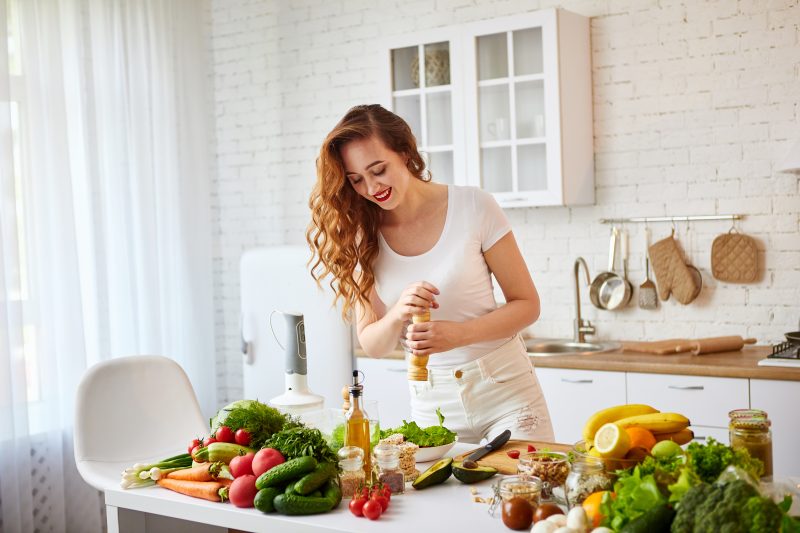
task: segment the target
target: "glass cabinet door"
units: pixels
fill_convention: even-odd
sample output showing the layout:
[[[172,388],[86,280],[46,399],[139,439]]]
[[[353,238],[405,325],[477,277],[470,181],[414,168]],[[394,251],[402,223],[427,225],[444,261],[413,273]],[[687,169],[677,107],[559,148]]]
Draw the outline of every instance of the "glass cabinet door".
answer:
[[[392,110],[408,122],[417,141],[417,147],[423,154],[434,181],[441,183],[454,183],[454,153],[453,86],[451,82],[451,50],[449,41],[391,49],[391,73]]]
[[[480,186],[491,192],[521,192],[547,190],[547,175],[544,65],[541,27],[535,27],[480,36],[476,37],[478,128],[480,155]]]

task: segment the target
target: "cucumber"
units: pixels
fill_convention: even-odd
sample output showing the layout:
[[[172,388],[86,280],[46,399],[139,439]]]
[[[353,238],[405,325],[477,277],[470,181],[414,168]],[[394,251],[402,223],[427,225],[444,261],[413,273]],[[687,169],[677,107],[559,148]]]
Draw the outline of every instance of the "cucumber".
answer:
[[[288,491],[275,497],[273,503],[275,508],[279,513],[289,515],[300,515],[315,514],[327,512],[339,506],[342,498],[342,493],[338,483],[332,480],[328,480],[325,485],[321,497],[308,496],[304,496]]]
[[[296,490],[295,489],[295,482],[291,482],[286,485],[286,486],[283,491],[284,494],[297,494]]]
[[[295,480],[300,478],[306,474],[311,472],[317,467],[317,462],[315,458],[310,456],[303,456],[285,462],[274,467],[260,475],[256,482],[256,486],[259,490],[264,488],[277,486],[291,480]]]
[[[275,509],[273,503],[276,496],[280,493],[278,489],[273,487],[262,489],[256,494],[254,501],[254,507],[264,513],[272,513]]]
[[[619,533],[670,533],[671,525],[676,513],[674,509],[666,504],[660,504],[650,509],[624,526]]]
[[[301,495],[308,495],[324,485],[326,481],[334,476],[337,472],[337,468],[333,463],[319,463],[315,469],[301,478],[295,485],[294,490]]]

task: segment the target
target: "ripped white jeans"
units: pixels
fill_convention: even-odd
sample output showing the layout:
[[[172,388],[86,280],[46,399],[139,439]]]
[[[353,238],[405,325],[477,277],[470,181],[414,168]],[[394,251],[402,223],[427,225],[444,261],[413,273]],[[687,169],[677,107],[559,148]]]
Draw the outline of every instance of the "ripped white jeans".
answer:
[[[553,442],[554,436],[548,408],[537,378],[521,337],[517,335],[502,346],[474,361],[456,366],[428,368],[428,381],[409,381],[412,419],[422,427],[439,424],[435,410],[440,408],[445,418],[444,426],[459,434],[459,442],[478,443],[485,438],[492,438],[506,429],[511,429],[513,439],[518,439]]]

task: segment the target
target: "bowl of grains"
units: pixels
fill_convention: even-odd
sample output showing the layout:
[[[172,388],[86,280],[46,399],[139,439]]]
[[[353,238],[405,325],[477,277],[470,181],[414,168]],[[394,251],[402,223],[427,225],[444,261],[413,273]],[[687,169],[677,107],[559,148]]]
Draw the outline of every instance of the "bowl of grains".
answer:
[[[542,498],[548,500],[553,498],[555,490],[559,495],[563,494],[564,484],[570,471],[569,457],[566,453],[551,451],[537,451],[520,456],[516,473],[523,479],[533,477],[540,479],[542,483]]]

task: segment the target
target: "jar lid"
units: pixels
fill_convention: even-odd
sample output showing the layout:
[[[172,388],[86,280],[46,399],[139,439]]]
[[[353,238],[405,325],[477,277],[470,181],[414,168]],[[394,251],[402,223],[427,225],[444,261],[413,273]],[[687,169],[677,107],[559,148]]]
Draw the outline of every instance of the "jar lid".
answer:
[[[768,418],[767,412],[759,409],[737,409],[731,410],[728,414],[729,418],[732,420],[740,418],[747,418],[760,417],[766,419]]]
[[[575,454],[571,464],[571,469],[577,472],[584,472],[591,473],[604,471],[605,465],[603,458],[587,455]]]
[[[372,449],[372,453],[379,462],[388,462],[399,461],[400,449],[397,445],[389,443],[380,443]]]
[[[362,467],[364,459],[364,452],[360,447],[354,446],[344,446],[337,451],[338,458],[343,469],[348,470],[354,470]]]
[[[501,493],[526,494],[541,492],[542,486],[542,480],[535,476],[527,476],[523,477],[519,476],[510,476],[501,480],[499,484],[499,489]]]
[[[763,431],[768,430],[771,425],[771,421],[765,418],[758,416],[745,418],[736,418],[731,421],[731,426],[736,429],[753,430],[761,430]]]

